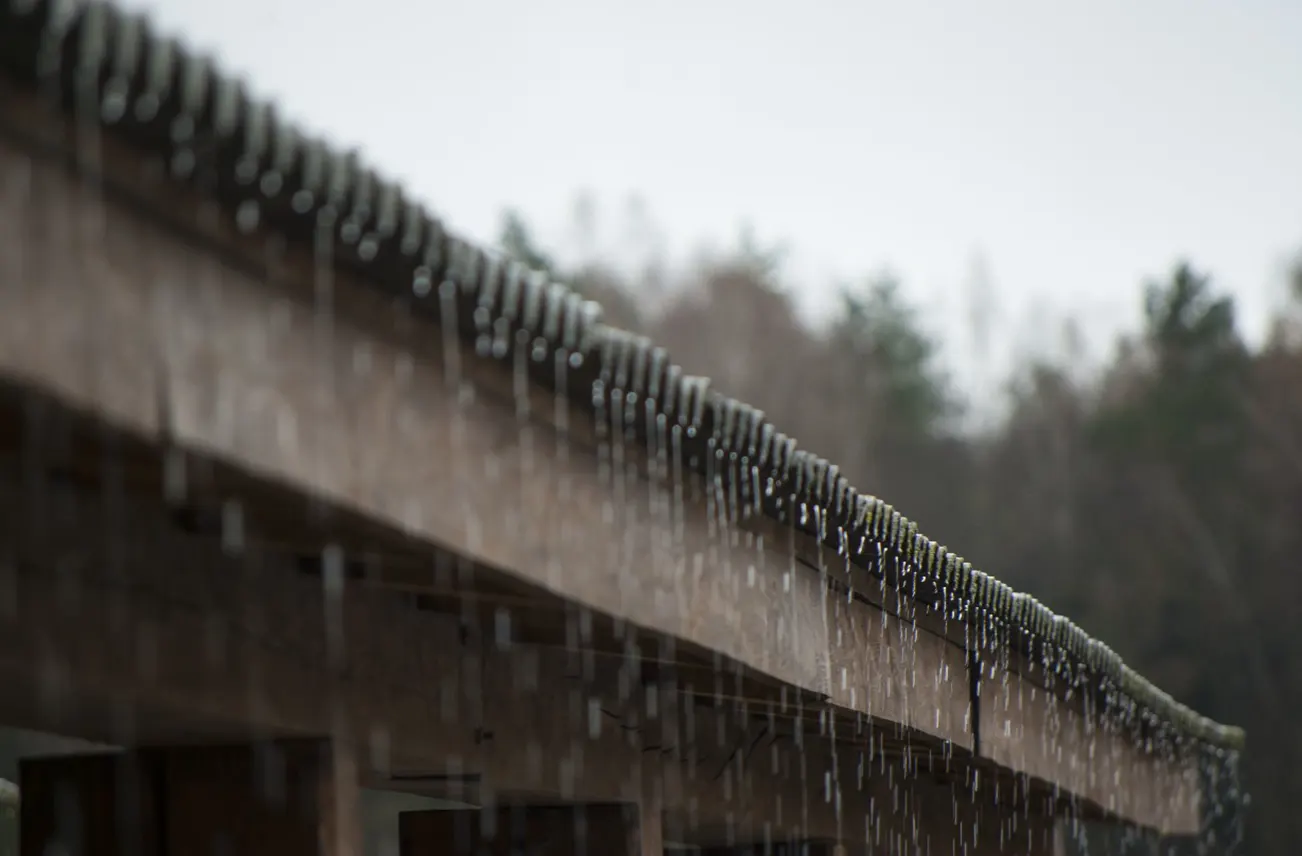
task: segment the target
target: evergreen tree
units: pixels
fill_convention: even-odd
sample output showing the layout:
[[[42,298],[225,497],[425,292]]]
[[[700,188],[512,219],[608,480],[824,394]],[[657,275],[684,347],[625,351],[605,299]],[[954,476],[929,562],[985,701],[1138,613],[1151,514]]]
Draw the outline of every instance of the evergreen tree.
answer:
[[[517,211],[509,210],[503,216],[498,243],[503,252],[532,269],[546,273],[553,279],[557,278],[558,272],[553,259],[536,244],[532,234],[522,216]]]
[[[922,329],[916,310],[903,300],[898,280],[889,276],[878,276],[859,289],[843,289],[841,295],[841,314],[833,328],[832,338],[851,362],[861,384],[860,392],[868,395],[874,407],[881,411],[884,432],[894,439],[936,437],[946,432],[959,408],[940,365],[938,345]]]

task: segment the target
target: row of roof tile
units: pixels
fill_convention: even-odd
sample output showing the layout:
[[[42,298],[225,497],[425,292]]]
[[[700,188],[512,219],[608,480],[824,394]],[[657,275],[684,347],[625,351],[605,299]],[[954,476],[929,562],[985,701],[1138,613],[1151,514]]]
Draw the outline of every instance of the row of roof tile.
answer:
[[[652,443],[659,432],[674,436],[674,451],[688,468],[731,486],[743,510],[767,513],[821,538],[845,557],[917,597],[925,606],[966,621],[986,622],[1002,644],[1019,645],[1047,666],[1097,690],[1117,716],[1156,727],[1174,741],[1194,740],[1224,750],[1242,746],[1243,731],[1215,723],[1178,702],[1128,667],[1116,653],[1028,595],[1018,593],[930,539],[887,503],[855,490],[833,464],[801,449],[754,408],[712,391],[707,380],[687,374],[650,340],[602,324],[599,307],[538,273],[453,236],[420,202],[361,163],[354,153],[340,151],[279,119],[274,106],[251,96],[241,81],[220,72],[210,60],[152,32],[147,21],[106,4],[53,0],[0,0],[0,71],[48,96],[60,107],[159,155],[174,179],[197,184],[215,195],[241,224],[272,229],[301,240],[320,241],[325,233],[338,262],[455,328],[490,358],[522,353],[534,380],[627,422],[632,434]]]

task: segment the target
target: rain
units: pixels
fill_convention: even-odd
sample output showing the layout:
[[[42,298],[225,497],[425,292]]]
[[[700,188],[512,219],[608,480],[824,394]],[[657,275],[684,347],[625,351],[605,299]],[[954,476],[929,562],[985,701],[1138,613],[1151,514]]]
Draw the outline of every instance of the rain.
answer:
[[[1238,852],[1247,800],[1238,770],[1246,736],[1169,695],[1082,627],[933,540],[885,498],[869,494],[763,413],[695,372],[652,337],[621,328],[596,301],[497,247],[479,247],[355,154],[280,118],[280,106],[149,21],[109,3],[0,0],[0,729],[0,854],[629,854],[1217,854]]]

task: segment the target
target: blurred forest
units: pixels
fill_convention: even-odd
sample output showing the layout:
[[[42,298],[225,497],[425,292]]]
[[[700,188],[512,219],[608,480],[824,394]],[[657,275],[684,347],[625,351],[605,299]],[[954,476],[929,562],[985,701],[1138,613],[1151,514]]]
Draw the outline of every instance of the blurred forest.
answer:
[[[805,447],[835,462],[857,487],[886,499],[928,534],[1014,587],[1029,592],[1101,638],[1159,686],[1207,716],[1248,729],[1244,774],[1250,797],[1245,854],[1289,854],[1302,838],[1302,734],[1288,725],[1302,703],[1302,389],[1302,257],[1292,273],[1292,304],[1279,312],[1263,345],[1252,349],[1242,338],[1232,298],[1192,262],[1180,264],[1153,282],[1134,284],[1142,332],[1118,340],[1105,368],[1085,379],[1070,359],[1035,358],[1011,372],[999,418],[972,430],[959,419],[967,405],[946,374],[938,348],[896,281],[878,276],[841,290],[839,311],[817,328],[799,319],[792,296],[797,284],[782,281],[777,255],[744,240],[734,252],[701,261],[682,275],[668,276],[652,261],[645,274],[625,274],[597,261],[562,266],[536,240],[519,214],[506,214],[499,244],[503,251],[546,271],[606,306],[606,321],[650,335],[690,372],[710,376],[716,388],[761,408]]]

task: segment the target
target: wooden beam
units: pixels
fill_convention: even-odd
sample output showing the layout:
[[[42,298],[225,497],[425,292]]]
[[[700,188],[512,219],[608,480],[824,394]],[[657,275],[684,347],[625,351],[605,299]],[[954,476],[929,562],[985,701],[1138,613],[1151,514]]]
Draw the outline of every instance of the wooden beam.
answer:
[[[47,484],[36,490],[16,486],[12,469],[0,476],[0,543],[8,608],[0,618],[0,678],[11,691],[0,700],[0,721],[121,745],[155,743],[186,734],[191,742],[343,735],[331,745],[352,749],[362,781],[389,782],[389,776],[475,776],[481,796],[500,801],[515,793],[567,800],[630,802],[657,796],[676,831],[705,835],[735,833],[830,836],[878,815],[894,794],[887,778],[856,779],[854,743],[837,748],[818,736],[818,709],[804,711],[804,737],[765,741],[763,726],[731,707],[701,707],[670,679],[643,686],[635,663],[584,667],[583,657],[520,645],[501,651],[489,639],[462,644],[455,622],[412,609],[385,592],[361,591],[336,599],[319,581],[257,555],[228,556],[217,544],[175,531],[162,507],[155,509]]]
[[[974,718],[963,650],[917,621],[892,621],[871,604],[834,598],[821,571],[798,562],[796,537],[776,527],[756,533],[731,518],[699,479],[675,480],[647,467],[643,449],[615,448],[618,468],[598,454],[595,428],[552,396],[519,381],[513,368],[484,359],[334,270],[330,263],[267,235],[241,233],[208,204],[167,181],[156,163],[143,162],[108,138],[96,141],[96,157],[72,170],[59,161],[73,151],[69,128],[27,96],[0,89],[0,374],[51,393],[145,439],[162,438],[316,497],[513,575],[558,596],[717,655],[805,693],[826,697],[843,713],[885,718],[961,750],[974,750]],[[1174,832],[1188,827],[1190,812],[1160,804],[1163,795],[1186,800],[1187,767],[1118,741],[1119,769],[1151,768],[1163,784],[1142,787],[1160,796],[1115,801],[1130,820]],[[1034,775],[1068,791],[1083,785],[1077,770],[1094,765],[1089,742],[1067,741],[1036,761],[1024,752],[991,755],[1001,764],[1025,760]],[[1047,739],[1047,732],[1031,730],[1027,739]]]
[[[1043,668],[1034,673],[1004,668],[983,685],[980,700],[983,755],[999,765],[1060,784],[1064,790],[1096,804],[1108,812],[1126,818],[1142,818],[1148,826],[1168,834],[1193,833],[1200,829],[1201,791],[1197,761],[1189,747],[1155,747],[1151,752],[1137,749],[1138,735],[1117,730],[1106,718],[1093,715],[1078,693],[1069,699],[1050,689]]]
[[[721,655],[804,691],[835,696],[860,713],[896,711],[915,679],[893,668],[868,681],[866,666],[834,676],[828,605],[820,575],[798,564],[783,534],[754,535],[731,521],[697,478],[673,484],[649,476],[641,448],[619,449],[628,466],[614,469],[596,454],[596,428],[534,386],[519,386],[512,368],[479,357],[329,269],[200,217],[201,202],[178,199],[167,206],[169,218],[230,249],[219,254],[161,229],[158,223],[104,191],[110,182],[81,183],[67,169],[9,146],[0,150],[0,174],[5,176],[0,246],[23,249],[5,256],[0,279],[15,284],[0,291],[0,372],[58,394],[122,428],[228,460],[259,476],[289,483],[489,566],[502,568],[559,596]],[[966,680],[942,683],[946,713],[937,729],[932,705],[917,726],[961,747],[972,743],[961,713],[968,705]],[[104,140],[102,158],[114,180],[131,183],[143,168]],[[931,660],[961,670],[962,654],[938,646]],[[42,115],[12,107],[39,130]],[[866,605],[848,604],[845,609],[870,621]],[[899,630],[900,644],[913,648],[912,630]],[[172,192],[156,181],[149,196]]]

